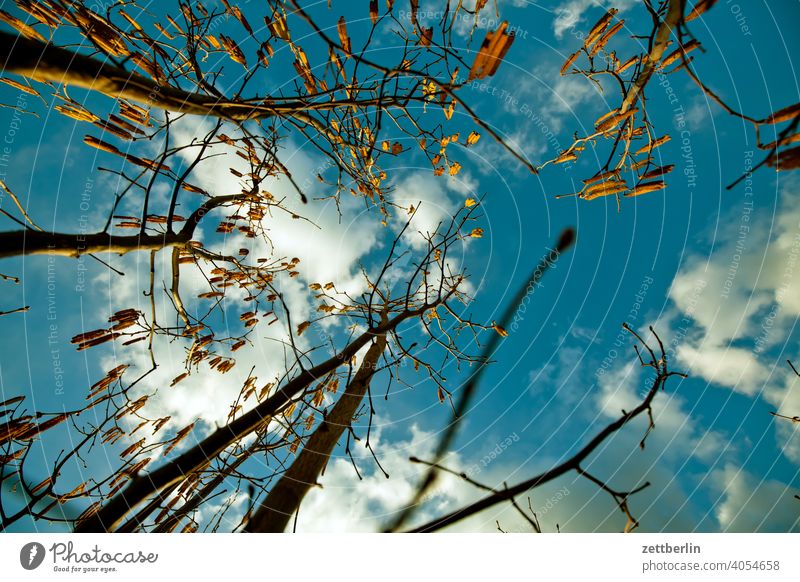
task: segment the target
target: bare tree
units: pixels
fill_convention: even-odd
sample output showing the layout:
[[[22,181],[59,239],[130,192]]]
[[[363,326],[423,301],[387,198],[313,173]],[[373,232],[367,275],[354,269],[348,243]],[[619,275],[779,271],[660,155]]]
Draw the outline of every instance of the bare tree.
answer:
[[[280,290],[280,281],[298,276],[300,259],[268,253],[259,257],[245,248],[232,252],[196,239],[201,223],[221,237],[235,233],[273,248],[264,220],[281,212],[298,220],[309,220],[268,187],[277,180],[287,181],[302,204],[314,198],[308,183],[318,182],[330,201],[352,193],[385,224],[401,209],[392,201],[390,171],[400,157],[421,151],[435,175],[457,175],[462,166],[450,145],[473,146],[483,133],[496,140],[530,172],[577,160],[587,144],[609,143],[608,159],[575,195],[586,200],[608,195],[634,196],[663,189],[672,165],[656,166],[651,153],[670,137],[657,131],[647,116],[645,92],[657,76],[682,71],[729,113],[752,123],[769,167],[796,169],[798,104],[758,119],[733,110],[704,84],[691,66],[697,43],[688,24],[715,3],[701,0],[689,12],[685,0],[643,1],[652,20],[639,52],[623,60],[610,48],[623,26],[612,9],[594,26],[560,72],[618,88],[620,104],[552,160],[536,163],[512,147],[460,96],[466,83],[494,75],[515,38],[505,22],[485,34],[471,58],[454,31],[457,22],[475,16],[471,37],[479,33],[478,16],[487,3],[442,2],[441,20],[429,28],[418,18],[419,2],[409,1],[410,18],[401,18],[393,2],[370,2],[358,32],[328,6],[306,9],[298,2],[269,0],[258,8],[264,27],[252,25],[253,15],[223,0],[223,9],[209,9],[199,2],[180,1],[176,13],[153,13],[132,2],[111,2],[99,13],[79,0],[17,0],[17,15],[0,10],[0,19],[17,32],[0,32],[0,65],[10,74],[1,81],[46,103],[87,130],[83,143],[96,152],[119,187],[106,193],[112,211],[94,233],[47,232],[15,197],[15,176],[1,186],[15,205],[0,212],[16,229],[0,232],[0,258],[48,254],[74,258],[88,254],[149,252],[148,308],[121,306],[102,328],[78,330],[72,341],[79,351],[114,342],[124,355],[126,346],[146,341],[151,368],[133,377],[121,363],[91,386],[85,405],[51,413],[31,408],[23,396],[0,402],[0,483],[18,483],[23,502],[0,493],[0,530],[25,519],[69,522],[78,531],[216,531],[238,497],[248,500],[235,531],[284,531],[299,511],[307,492],[318,483],[336,446],[362,439],[380,468],[379,455],[371,447],[374,381],[400,381],[405,363],[431,382],[441,403],[452,403],[453,415],[432,460],[422,461],[429,468],[412,500],[388,530],[401,530],[444,465],[443,460],[473,400],[482,373],[506,331],[507,322],[474,322],[459,305],[469,303],[465,271],[450,255],[465,240],[482,237],[474,199],[431,234],[405,267],[400,268],[401,244],[411,220],[396,234],[381,265],[362,269],[367,291],[358,297],[338,291],[333,282],[309,285],[319,316],[298,322]],[[224,375],[237,365],[237,350],[249,348],[264,316],[286,328],[283,371],[264,385],[251,369],[232,405],[226,422],[188,447],[195,423],[175,427],[168,417],[151,418],[146,412],[147,401],[169,387],[155,385],[151,393],[136,392],[159,365],[155,341],[164,338],[185,350],[185,371],[172,380],[173,387],[201,369]],[[516,498],[573,470],[613,497],[632,530],[637,524],[627,501],[646,485],[619,491],[584,469],[583,462],[610,436],[641,414],[651,415],[651,403],[671,375],[662,345],[656,350],[629,328],[641,347],[640,362],[656,374],[644,400],[603,429],[572,458],[542,474],[502,489],[463,479],[489,491],[484,499],[413,530],[433,532],[501,502],[509,502],[539,532],[538,516],[521,509]],[[210,192],[195,183],[197,170],[220,154],[242,161],[247,168],[229,170],[238,181],[237,192]],[[308,143],[325,162],[317,175],[297,177],[287,167],[284,144],[291,138]],[[121,465],[77,483],[68,473],[96,450],[118,452]],[[59,430],[69,430],[74,439],[43,472],[35,450]],[[225,297],[235,289],[249,304],[233,330],[219,331],[218,322],[226,316]],[[446,361],[475,365],[465,388],[459,395],[441,373]],[[297,338],[332,320],[348,333],[301,348]],[[189,304],[180,291],[190,265],[206,275],[207,289]],[[210,121],[204,134],[180,141],[177,128],[191,115]],[[279,92],[257,90],[272,71],[294,71]],[[371,51],[384,28],[389,26],[399,47],[389,52]],[[168,253],[168,282],[158,289],[155,263],[159,253]],[[463,137],[449,125],[455,112],[463,113],[475,129]],[[173,309],[168,320],[159,319],[155,296],[162,293]],[[567,229],[555,247],[561,253],[572,245],[575,233]],[[772,141],[762,143],[759,131],[785,124]],[[353,424],[367,414],[367,435],[358,436]],[[222,499],[213,517],[197,514]],[[4,317],[27,308],[0,312]]]
[[[550,164],[563,164],[578,160],[587,146],[591,145],[600,152],[607,151],[606,161],[589,177],[583,180],[583,187],[577,192],[563,195],[589,200],[614,195],[619,205],[621,197],[633,197],[661,190],[667,186],[664,177],[674,169],[674,164],[659,164],[654,153],[657,148],[671,140],[670,134],[655,127],[648,115],[646,93],[648,89],[675,74],[686,73],[695,84],[727,113],[745,121],[754,127],[758,147],[766,152],[764,159],[752,169],[767,165],[779,171],[797,169],[800,164],[800,147],[789,147],[799,139],[800,103],[787,106],[760,119],[735,110],[704,84],[693,65],[695,55],[705,50],[691,30],[691,22],[713,7],[717,0],[698,0],[690,11],[686,0],[670,0],[659,2],[646,0],[642,3],[652,19],[652,28],[635,36],[639,51],[624,57],[631,43],[624,43],[619,50],[612,48],[618,39],[624,36],[625,20],[618,18],[618,9],[612,8],[583,36],[582,46],[568,57],[561,68],[561,75],[579,75],[609,95],[618,95],[616,106],[589,125],[594,129],[584,135],[575,135],[572,144],[552,159],[537,166],[540,170]],[[762,142],[762,133],[774,129],[775,140]],[[729,189],[739,182],[740,178],[729,185]]]
[[[788,421],[794,424],[800,423],[800,415],[796,415],[788,416],[790,415],[780,413],[775,411],[769,413],[774,417]],[[800,379],[800,373],[792,362],[791,360],[787,360],[787,363],[795,375]]]
[[[563,462],[545,472],[525,480],[513,486],[506,486],[498,491],[488,487],[490,494],[468,506],[457,509],[432,521],[416,527],[409,531],[418,532],[432,532],[449,526],[497,504],[508,502],[521,514],[525,516],[535,531],[542,532],[536,514],[530,509],[531,516],[527,516],[514,499],[523,494],[528,494],[536,488],[573,471],[585,478],[610,495],[627,519],[624,531],[628,532],[638,527],[639,521],[632,515],[628,501],[631,496],[648,487],[649,483],[642,484],[629,491],[620,491],[613,488],[604,481],[585,470],[582,465],[603,442],[630,422],[642,414],[647,414],[650,423],[640,442],[640,447],[644,448],[647,437],[655,425],[652,413],[652,403],[658,392],[664,390],[667,379],[673,376],[684,377],[687,375],[669,370],[664,346],[654,330],[650,330],[659,347],[654,349],[636,332],[628,326],[622,326],[637,339],[641,348],[636,345],[636,351],[642,366],[653,369],[655,375],[644,398],[635,408],[629,411],[623,410],[618,418],[598,432],[593,438],[576,453]],[[464,474],[460,474],[461,478],[483,489],[488,488],[471,480]],[[448,470],[436,464],[432,464],[437,469]],[[414,462],[423,462],[416,458]]]
[[[153,13],[129,2],[109,3],[101,14],[81,1],[60,2],[17,2],[20,17],[2,10],[0,18],[18,33],[0,32],[0,54],[8,85],[53,104],[59,113],[89,128],[83,142],[110,163],[100,169],[116,178],[117,190],[105,193],[113,205],[104,226],[92,234],[49,232],[39,227],[14,194],[14,175],[2,186],[16,205],[17,215],[2,209],[4,216],[23,229],[0,233],[0,257],[150,252],[149,312],[127,306],[112,314],[106,327],[81,331],[72,340],[79,351],[111,342],[124,346],[146,341],[153,365],[139,377],[127,378],[128,364],[116,366],[90,389],[88,406],[51,414],[30,410],[25,399],[13,398],[3,404],[3,481],[16,480],[24,490],[25,504],[0,506],[3,528],[25,517],[58,519],[61,504],[95,502],[80,518],[78,528],[119,530],[192,528],[192,511],[233,482],[263,491],[282,468],[258,477],[236,472],[253,455],[284,456],[303,449],[313,426],[337,424],[323,448],[333,447],[358,409],[381,357],[391,363],[410,360],[434,377],[437,369],[400,341],[400,329],[406,320],[458,313],[449,305],[462,297],[460,272],[450,272],[447,251],[453,244],[480,231],[461,232],[474,208],[429,238],[428,254],[418,258],[399,297],[380,287],[399,257],[391,253],[366,299],[343,296],[330,283],[313,284],[322,320],[343,317],[359,330],[318,364],[294,342],[315,322],[294,320],[278,288],[281,277],[297,277],[299,259],[217,251],[195,238],[198,225],[206,223],[221,236],[237,233],[271,247],[264,219],[281,212],[305,221],[267,188],[278,179],[289,181],[304,204],[308,199],[306,183],[319,180],[327,198],[337,201],[343,192],[358,196],[385,221],[395,209],[383,165],[410,152],[399,140],[407,138],[431,161],[433,173],[455,175],[462,165],[446,152],[460,138],[445,127],[456,107],[463,108],[476,125],[500,139],[456,94],[458,67],[470,69],[471,79],[493,75],[514,37],[502,30],[491,33],[470,64],[453,43],[452,27],[458,8],[435,30],[371,3],[368,25],[352,38],[344,18],[338,19],[335,39],[316,23],[328,10],[314,16],[295,3],[267,2],[261,9],[265,25],[255,30],[241,9],[227,3],[222,10],[208,10],[200,3],[179,2],[177,14]],[[159,336],[185,346],[186,370],[171,382],[177,384],[204,366],[223,375],[237,365],[236,352],[248,346],[263,315],[289,329],[285,375],[258,389],[251,374],[231,407],[230,422],[194,447],[176,455],[194,425],[170,428],[169,418],[148,418],[143,411],[150,394],[129,396],[159,365],[154,343]],[[45,433],[65,423],[83,439],[61,454],[46,482],[31,484],[30,453]],[[64,494],[62,470],[96,448],[121,444],[122,466],[107,476],[95,476]],[[193,173],[219,154],[239,158],[248,168],[230,171],[242,186],[239,193],[208,192],[193,183]],[[294,177],[283,161],[282,141],[294,137],[312,145],[325,161],[317,176]],[[214,322],[225,315],[225,298],[230,288],[241,290],[252,307],[240,315],[240,334],[216,334]],[[181,273],[191,265],[207,273],[208,288],[196,301],[212,303],[207,310],[186,304],[181,292]],[[156,257],[161,250],[170,254],[170,278],[163,290],[174,311],[175,323],[157,319]],[[207,132],[185,143],[175,138],[175,128],[188,114],[212,119]],[[370,50],[379,27],[392,27],[400,48],[374,61]],[[254,89],[269,69],[295,72],[279,93],[263,94]],[[435,343],[460,359],[456,336],[476,325],[461,319]],[[324,395],[335,393],[338,382],[346,383],[342,404],[325,420]],[[150,473],[143,473],[155,456],[176,457]],[[372,344],[359,370],[353,358]],[[165,204],[154,193],[159,186],[170,192]],[[74,87],[90,92],[83,101],[74,97]],[[480,135],[473,131],[462,143],[473,145]],[[112,97],[111,101],[91,98],[94,93]],[[442,401],[448,389],[438,380]],[[120,214],[124,204],[138,211]],[[435,325],[423,322],[436,339]]]

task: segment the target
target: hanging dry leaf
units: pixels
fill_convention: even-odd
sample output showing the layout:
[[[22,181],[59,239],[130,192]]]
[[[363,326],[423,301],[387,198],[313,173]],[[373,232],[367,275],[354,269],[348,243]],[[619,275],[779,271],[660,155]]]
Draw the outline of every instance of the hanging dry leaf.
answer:
[[[627,60],[616,67],[616,74],[622,74],[626,70],[639,61],[640,57],[637,55],[631,57]]]
[[[683,56],[700,46],[700,44],[697,40],[693,39],[663,58],[663,59],[659,67],[664,68],[671,64]]]
[[[291,41],[290,35],[285,16],[277,12],[272,15],[272,20],[267,23],[270,32],[276,37],[287,42]]]
[[[28,85],[23,84],[12,79],[6,78],[0,78],[0,82],[8,85],[18,90],[35,96],[39,96],[39,93],[33,88]],[[56,106],[57,109],[62,106]]]
[[[378,6],[378,0],[370,0],[369,9],[370,17],[373,24],[376,24],[379,17]]]
[[[618,13],[618,9],[612,8],[607,11],[593,27],[588,34],[584,42],[584,47],[589,47],[602,35],[611,19]]]
[[[670,172],[674,169],[674,164],[658,167],[651,170],[642,175],[640,179],[643,181],[658,177],[666,174]]]
[[[21,20],[15,17],[4,10],[0,10],[0,21],[5,22],[15,29],[23,36],[30,39],[46,42],[44,37],[33,28]]]
[[[419,38],[419,42],[420,46],[429,47],[431,43],[433,36],[433,27],[428,28],[422,27],[421,26]]]
[[[621,123],[631,118],[639,110],[636,108],[632,108],[623,113],[617,113],[606,118],[601,122],[596,125],[596,130],[600,132],[604,132],[614,128]]]
[[[800,147],[796,147],[774,153],[767,159],[767,165],[774,168],[778,171],[789,170],[795,170],[800,168]]]
[[[641,183],[632,190],[624,195],[626,197],[632,197],[637,196],[665,188],[665,183],[662,181],[652,181],[654,182]]]
[[[410,0],[410,19],[413,25],[418,25],[417,17],[419,5],[419,0]],[[389,10],[391,10],[391,5],[389,5]]]
[[[514,32],[507,33],[508,23],[504,20],[496,30],[488,33],[482,44],[479,52],[470,70],[467,80],[480,79],[494,75],[514,40],[515,36]]]
[[[577,160],[577,154],[570,152],[564,152],[555,159],[553,163],[558,164],[564,163],[572,161]]]
[[[758,144],[759,149],[765,149],[769,150],[778,147],[789,145],[800,141],[800,133],[797,133],[790,135],[766,144]]]
[[[193,422],[185,427],[178,431],[168,447],[164,450],[163,455],[165,456],[169,454],[193,429],[195,423]],[[176,496],[175,499],[179,499],[179,496]]]
[[[508,337],[508,333],[503,327],[498,324],[495,323],[492,327],[494,328],[492,329],[502,337]]]
[[[231,59],[243,66],[247,68],[247,64],[245,56],[243,52],[235,41],[229,37],[225,36],[224,34],[220,34],[220,40]]]
[[[184,372],[173,379],[169,387],[173,387],[184,379],[190,375],[186,372]]]
[[[337,29],[340,41],[342,48],[347,55],[351,55],[351,42],[347,32],[346,23],[343,15],[339,20],[337,25]]]
[[[579,197],[590,200],[600,197],[618,193],[628,189],[627,183],[623,180],[608,180],[608,181],[597,183],[587,188]]]
[[[568,57],[568,58],[562,66],[560,73],[561,76],[564,76],[565,74],[578,57],[581,51],[577,51]]]
[[[799,115],[800,115],[800,103],[796,103],[796,104],[789,106],[772,113],[769,117],[762,121],[762,123],[776,124],[790,120]]]
[[[685,22],[689,22],[695,19],[704,13],[711,8],[715,4],[717,0],[700,0],[696,2],[693,9],[685,19]]]
[[[621,29],[624,24],[625,20],[621,20],[605,32],[596,42],[589,51],[589,56],[594,57],[599,51],[603,49],[610,39]]]
[[[646,152],[650,152],[671,139],[669,135],[665,135],[648,144],[643,146],[634,152],[634,156],[636,156]]]
[[[594,183],[601,180],[605,180],[609,178],[616,177],[620,173],[620,169],[614,169],[596,175],[590,178],[583,180],[583,183],[587,185]]]

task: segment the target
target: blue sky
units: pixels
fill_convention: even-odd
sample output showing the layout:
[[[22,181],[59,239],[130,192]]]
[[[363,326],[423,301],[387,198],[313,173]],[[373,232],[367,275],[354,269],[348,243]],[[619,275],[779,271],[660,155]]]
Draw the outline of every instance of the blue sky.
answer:
[[[493,321],[564,226],[577,228],[577,246],[556,263],[497,352],[448,463],[493,487],[517,483],[562,460],[641,395],[646,381],[621,322],[641,330],[653,325],[668,347],[673,369],[689,373],[688,380],[671,379],[654,404],[656,428],[643,452],[637,447],[646,424],[634,422],[595,454],[587,468],[620,490],[651,482],[630,504],[644,531],[798,531],[800,439],[790,422],[776,423],[769,413],[800,414],[800,388],[785,359],[800,359],[800,266],[795,265],[800,237],[800,178],[764,167],[729,192],[724,187],[761,159],[751,128],[711,103],[684,74],[676,73],[647,88],[648,111],[659,133],[671,133],[674,139],[657,150],[663,162],[677,165],[664,190],[632,199],[587,201],[555,196],[575,191],[575,184],[594,173],[602,152],[530,175],[485,134],[475,146],[457,151],[464,169],[454,178],[434,177],[423,159],[409,157],[391,171],[397,203],[422,203],[414,226],[423,231],[464,205],[465,198],[482,198],[484,238],[466,243],[459,259],[469,271],[476,298],[465,308],[475,320]],[[105,258],[126,273],[118,278],[97,261],[42,257],[5,260],[0,272],[21,277],[19,286],[6,282],[2,310],[30,304],[30,312],[0,317],[0,400],[25,392],[37,408],[62,409],[81,401],[87,388],[118,362],[144,363],[144,354],[112,346],[76,353],[68,341],[75,334],[98,327],[116,310],[146,303],[148,253]],[[501,3],[502,16],[517,27],[517,38],[496,75],[461,91],[477,113],[535,163],[552,157],[612,105],[583,78],[558,76],[559,67],[606,8],[588,0],[540,4],[516,0]],[[321,489],[311,492],[298,519],[299,531],[378,530],[386,515],[410,496],[417,468],[406,461],[411,454],[427,459],[451,410],[439,403],[431,382],[411,375],[411,388],[393,387],[388,400],[378,399],[374,446],[391,479],[385,479],[366,450],[356,453],[365,478],[359,482],[345,457],[331,461]],[[0,108],[0,126],[10,150],[2,177],[26,203],[30,214],[44,228],[70,231],[102,228],[116,183],[95,169],[109,160],[81,143],[86,129],[30,95],[22,107],[41,119]],[[690,27],[708,51],[695,60],[698,75],[734,106],[758,118],[800,100],[792,55],[800,54],[797,1],[739,3],[723,1]],[[340,222],[331,205],[313,202],[303,211],[323,227],[320,231],[279,217],[272,226],[277,253],[301,258],[301,276],[284,284],[291,307],[302,315],[311,309],[303,285],[325,279],[355,290],[360,284],[358,264],[375,265],[402,221],[395,216],[386,229],[349,199]],[[531,494],[547,531],[620,531],[626,522],[608,496],[584,480],[572,475]],[[179,420],[203,419],[200,432],[224,420],[248,365],[226,377],[199,374],[148,405]],[[438,515],[476,498],[479,492],[453,478],[441,479],[419,517]],[[456,527],[468,531],[521,530],[526,526],[508,507],[496,507]],[[309,144],[289,139],[283,154],[295,176],[312,175],[321,162]],[[227,193],[229,158],[218,158],[198,169],[194,180],[213,192]],[[181,369],[180,347],[164,343],[158,348],[163,365],[152,382],[169,381]],[[269,333],[244,360],[265,368],[263,378],[280,362]],[[640,5],[617,3],[630,31],[642,31],[649,17]],[[178,130],[187,141],[209,122],[189,117]],[[452,365],[442,371],[455,388],[468,372]],[[99,471],[110,462],[98,451],[83,471]],[[51,440],[39,453],[51,463],[60,446]],[[471,123],[457,110],[453,127],[467,133]],[[17,104],[17,91],[2,87],[2,103]],[[342,7],[355,31],[364,15]],[[202,288],[200,278],[186,277],[187,294]],[[373,393],[384,395],[387,377],[373,380]],[[393,49],[387,29],[378,50]],[[420,241],[411,237],[403,241],[413,251]],[[42,524],[21,523],[20,529],[43,528]],[[322,330],[341,339],[342,328]],[[285,183],[275,185],[276,191],[290,193]]]

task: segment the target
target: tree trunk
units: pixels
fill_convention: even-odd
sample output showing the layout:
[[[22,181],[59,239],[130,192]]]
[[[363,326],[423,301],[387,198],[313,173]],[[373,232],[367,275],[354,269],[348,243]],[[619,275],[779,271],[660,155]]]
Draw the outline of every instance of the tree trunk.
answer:
[[[643,68],[633,85],[629,88],[618,111],[625,112],[634,105],[659,65],[661,59],[669,44],[672,31],[678,27],[683,18],[686,0],[670,0],[666,15],[659,26],[651,49],[644,63]]]
[[[39,41],[0,31],[0,68],[5,73],[15,73],[31,79],[58,84],[66,84],[100,92],[115,99],[125,99],[168,111],[214,117],[236,121],[268,118],[274,116],[289,117],[310,125],[322,134],[334,139],[340,137],[308,112],[312,109],[309,102],[300,99],[275,103],[268,98],[251,100],[229,99],[184,91],[155,81],[144,76],[84,55]],[[313,107],[317,109],[334,109],[344,104],[335,102]],[[382,97],[372,102],[364,102],[365,105],[380,105]]]
[[[179,233],[169,233],[154,235],[115,236],[108,233],[78,234],[57,233],[29,230],[0,232],[0,259],[23,255],[47,254],[77,258],[82,255],[94,253],[109,252],[124,254],[128,252],[142,250],[155,250],[187,242]]]
[[[148,250],[155,250],[188,243],[193,236],[195,228],[207,213],[220,206],[231,203],[243,203],[251,197],[250,193],[210,197],[191,214],[180,231],[176,233],[171,231],[160,234],[141,234],[124,236],[112,235],[106,232],[83,234],[56,233],[29,229],[9,232],[0,232],[0,259],[23,255],[46,254],[72,257],[76,258],[85,254],[104,252],[123,254],[133,251]]]
[[[401,313],[360,335],[340,352],[328,360],[299,374],[262,403],[225,426],[221,427],[197,444],[154,471],[142,474],[133,479],[128,486],[106,502],[97,512],[81,519],[75,526],[75,532],[113,532],[127,514],[148,498],[185,478],[188,474],[205,466],[228,447],[269,422],[272,417],[285,409],[300,392],[313,382],[323,378],[345,363],[377,336],[386,334],[408,319],[420,315],[444,301],[449,295],[435,301]]]
[[[126,99],[168,110],[205,115],[214,112],[215,102],[213,98],[186,92],[160,84],[148,78],[108,63],[36,40],[24,38],[5,32],[0,32],[0,65],[6,73],[16,73],[32,79],[59,84],[64,83],[103,93],[115,99]]]
[[[386,347],[386,333],[378,336],[368,351],[358,371],[338,401],[312,435],[290,467],[270,491],[259,509],[246,526],[245,531],[281,533],[285,530],[291,517],[297,512],[307,492],[314,486],[329,460],[333,450],[350,424],[365,395],[380,358]]]

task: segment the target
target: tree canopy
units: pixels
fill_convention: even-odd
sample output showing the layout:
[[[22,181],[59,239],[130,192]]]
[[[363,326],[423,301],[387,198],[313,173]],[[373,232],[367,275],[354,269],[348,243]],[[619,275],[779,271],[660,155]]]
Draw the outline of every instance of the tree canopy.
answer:
[[[529,304],[549,309],[533,291],[562,273],[558,267],[574,245],[597,245],[579,224],[549,224],[536,248],[526,249],[525,276],[489,312],[482,306],[484,281],[472,273],[493,240],[485,209],[492,194],[471,191],[475,155],[540,185],[545,174],[565,170],[571,191],[543,191],[544,204],[612,204],[613,212],[630,213],[641,197],[666,197],[675,168],[691,189],[696,177],[683,110],[668,124],[650,96],[663,90],[671,107],[673,84],[690,84],[723,115],[740,120],[757,147],[744,171],[723,167],[729,190],[762,173],[797,169],[800,103],[770,103],[755,112],[736,105],[701,74],[708,16],[721,9],[714,0],[646,0],[629,9],[635,16],[610,7],[593,25],[573,29],[572,52],[547,72],[549,85],[577,78],[604,112],[599,118],[577,111],[578,130],[557,132],[563,147],[538,149],[502,129],[489,109],[475,106],[519,43],[520,28],[504,18],[505,3],[381,1],[357,4],[268,1],[252,4],[184,2],[142,6],[135,1],[17,0],[1,10],[0,50],[6,112],[18,126],[56,144],[67,131],[80,139],[62,151],[68,182],[42,192],[39,179],[3,166],[0,247],[5,285],[24,284],[27,271],[44,268],[48,304],[3,307],[3,322],[38,311],[47,318],[50,346],[34,356],[54,370],[83,361],[83,387],[73,373],[59,404],[3,386],[0,408],[0,529],[57,522],[79,531],[282,531],[294,529],[308,493],[322,482],[329,463],[336,455],[349,459],[355,481],[368,461],[383,475],[380,420],[398,390],[422,390],[443,426],[425,458],[413,454],[409,462],[424,468],[382,527],[388,531],[435,531],[506,502],[532,531],[542,531],[541,514],[521,499],[568,474],[576,474],[612,500],[626,532],[640,526],[633,501],[649,482],[614,485],[587,463],[628,424],[646,420],[638,444],[643,450],[656,425],[652,402],[686,375],[655,327],[624,324],[621,356],[650,374],[636,400],[595,425],[542,471],[492,485],[447,464],[458,438],[481,431],[469,422],[476,407],[492,407],[480,391],[501,344],[528,341],[517,329]],[[443,478],[467,482],[480,497],[443,511],[431,510],[430,497]],[[80,297],[81,320],[60,324],[56,306],[67,304],[66,294]],[[408,429],[428,403],[396,406]],[[406,169],[436,181],[397,188]],[[106,289],[107,302],[83,304],[83,292],[94,287]],[[59,285],[61,268],[76,269],[76,284]],[[58,217],[59,197],[71,197],[72,211]],[[470,190],[454,203],[441,192]],[[308,252],[288,255],[300,238]],[[670,140],[685,148],[661,154]],[[58,348],[60,334],[69,333],[69,347]],[[355,448],[368,450],[370,460],[354,457]],[[507,248],[495,260],[512,262]],[[54,377],[59,397],[66,386]]]

